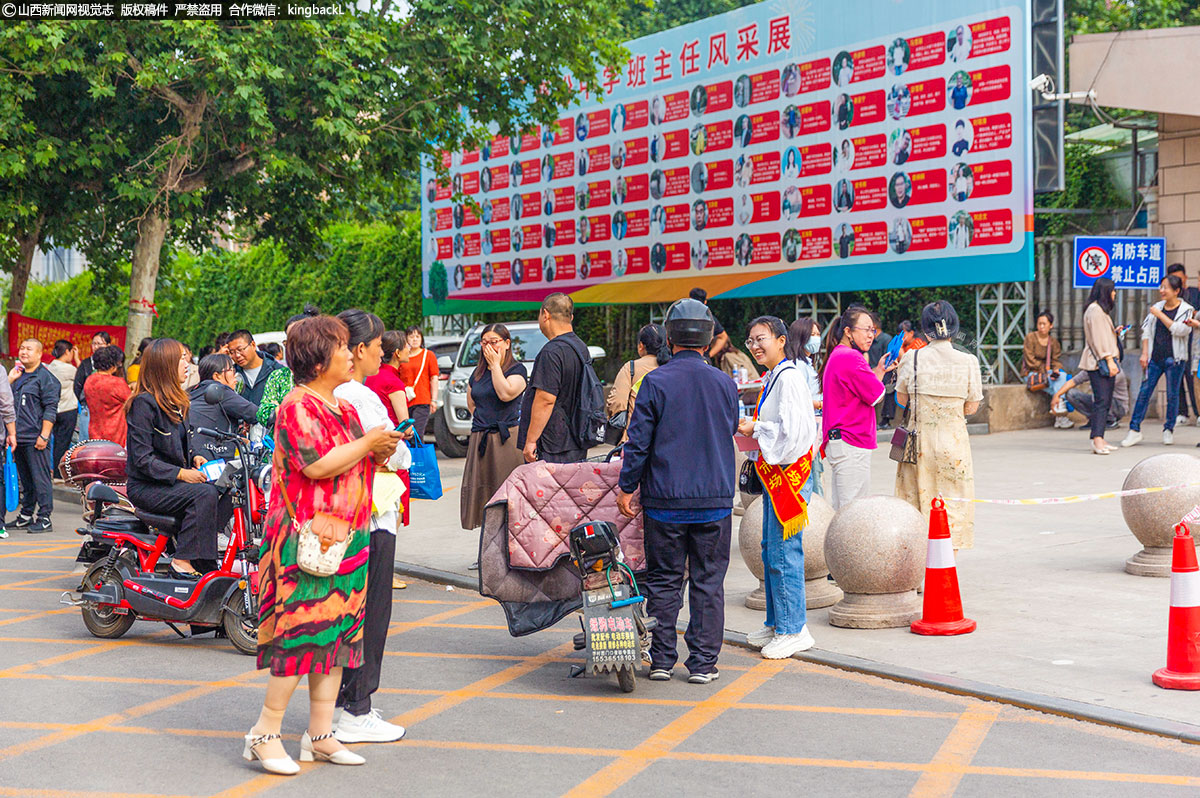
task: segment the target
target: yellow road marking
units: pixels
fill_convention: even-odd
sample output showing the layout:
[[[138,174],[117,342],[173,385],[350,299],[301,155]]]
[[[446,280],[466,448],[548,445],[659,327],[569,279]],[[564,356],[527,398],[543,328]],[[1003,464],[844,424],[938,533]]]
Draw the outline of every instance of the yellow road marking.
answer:
[[[0,762],[8,759],[60,743],[95,731],[102,730],[128,720],[144,716],[177,704],[215,692],[258,675],[258,670],[252,670],[235,677],[192,688],[183,692],[144,703],[118,713],[113,713],[84,723],[76,724],[49,734],[0,749]]]
[[[713,721],[732,705],[764,684],[784,669],[784,663],[777,660],[763,660],[746,673],[655,733],[567,793],[568,798],[603,798],[618,789],[664,754],[671,751],[692,735]]]
[[[547,663],[555,660],[573,650],[573,643],[567,643],[551,649],[539,655],[478,680],[461,688],[449,692],[428,703],[393,718],[391,722],[410,727],[437,714],[537,670]]]
[[[67,608],[41,611],[15,618],[7,618],[0,621],[0,626],[10,624],[36,619],[52,615],[60,614],[74,611],[74,608],[66,607]]]
[[[945,766],[956,767],[968,766],[984,741],[1000,713],[1000,708],[990,704],[981,704],[964,712],[930,762],[931,766],[940,768]],[[937,770],[924,772],[910,792],[910,798],[947,798],[954,794],[962,777],[962,772]]]
[[[456,608],[432,615],[420,620],[395,622],[389,628],[388,637],[418,628],[432,625],[448,619],[473,612],[488,606],[495,606],[492,601],[477,601]]]

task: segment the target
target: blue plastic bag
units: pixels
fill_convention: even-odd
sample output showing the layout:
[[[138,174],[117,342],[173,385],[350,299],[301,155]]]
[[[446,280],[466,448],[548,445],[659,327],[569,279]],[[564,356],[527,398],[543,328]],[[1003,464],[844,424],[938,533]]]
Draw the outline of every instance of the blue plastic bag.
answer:
[[[4,480],[6,512],[10,513],[16,511],[19,505],[19,487],[18,476],[12,450],[6,448],[6,457],[3,476]]]
[[[417,437],[407,443],[411,450],[412,463],[409,471],[410,479],[410,493],[413,498],[433,500],[439,499],[443,494],[439,468],[434,447],[426,445]]]

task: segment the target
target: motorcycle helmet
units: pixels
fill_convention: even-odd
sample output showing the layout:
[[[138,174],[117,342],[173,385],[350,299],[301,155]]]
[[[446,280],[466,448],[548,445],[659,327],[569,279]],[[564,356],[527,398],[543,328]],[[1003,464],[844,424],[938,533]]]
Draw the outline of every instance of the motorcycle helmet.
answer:
[[[670,344],[687,348],[698,348],[710,346],[714,334],[714,319],[707,305],[695,299],[685,298],[674,302],[667,312],[664,324]]]

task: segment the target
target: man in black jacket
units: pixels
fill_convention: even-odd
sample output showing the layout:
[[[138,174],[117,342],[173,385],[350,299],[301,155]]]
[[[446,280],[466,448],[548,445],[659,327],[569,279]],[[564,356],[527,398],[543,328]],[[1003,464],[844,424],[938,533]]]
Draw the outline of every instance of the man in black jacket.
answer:
[[[236,364],[238,376],[238,392],[257,407],[261,403],[267,380],[271,372],[286,366],[258,349],[250,332],[243,329],[233,332],[227,344],[229,354]]]
[[[53,507],[51,452],[48,448],[62,386],[50,371],[42,366],[43,344],[36,339],[27,339],[21,343],[18,353],[18,364],[10,371],[8,378],[12,388],[16,409],[16,445],[14,459],[21,486],[21,503],[19,516],[8,525],[13,528],[24,528],[30,533],[51,532],[51,514]]]
[[[691,683],[706,684],[719,677],[716,665],[724,634],[724,581],[730,558],[731,514],[735,486],[733,437],[738,419],[738,399],[733,380],[706,362],[705,354],[713,336],[713,316],[704,304],[690,298],[677,301],[668,312],[665,325],[673,354],[671,361],[645,375],[634,405],[620,476],[618,504],[623,515],[635,517],[631,494],[641,487],[647,571],[642,583],[647,600],[647,611],[658,620],[651,643],[651,680],[669,680],[677,658],[676,627],[687,565],[690,616],[685,638],[689,653],[686,663]]]
[[[214,439],[196,432],[201,427],[227,432],[234,431],[238,422],[256,423],[258,407],[235,391],[236,371],[230,355],[210,354],[200,360],[198,367],[200,382],[189,391],[190,407],[188,417],[188,424],[192,431],[192,445],[194,453],[208,459],[233,457],[233,446],[229,442]],[[206,394],[213,385],[220,401],[209,405]]]

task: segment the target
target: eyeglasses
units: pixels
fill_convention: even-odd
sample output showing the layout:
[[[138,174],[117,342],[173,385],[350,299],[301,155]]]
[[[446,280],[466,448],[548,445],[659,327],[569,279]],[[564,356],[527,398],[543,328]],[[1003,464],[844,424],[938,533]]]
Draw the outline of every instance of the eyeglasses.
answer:
[[[235,353],[240,354],[244,353],[248,349],[253,349],[252,344],[245,344],[241,346],[234,346],[232,343],[227,345],[230,353]]]
[[[484,345],[498,346],[502,343],[504,339],[496,338],[494,339],[482,339],[481,343]]]
[[[765,348],[766,343],[771,340],[771,336],[757,336],[759,337],[749,338],[743,344],[748,348]]]
[[[851,327],[851,331],[856,332],[860,332],[874,337],[878,334],[874,327]]]

